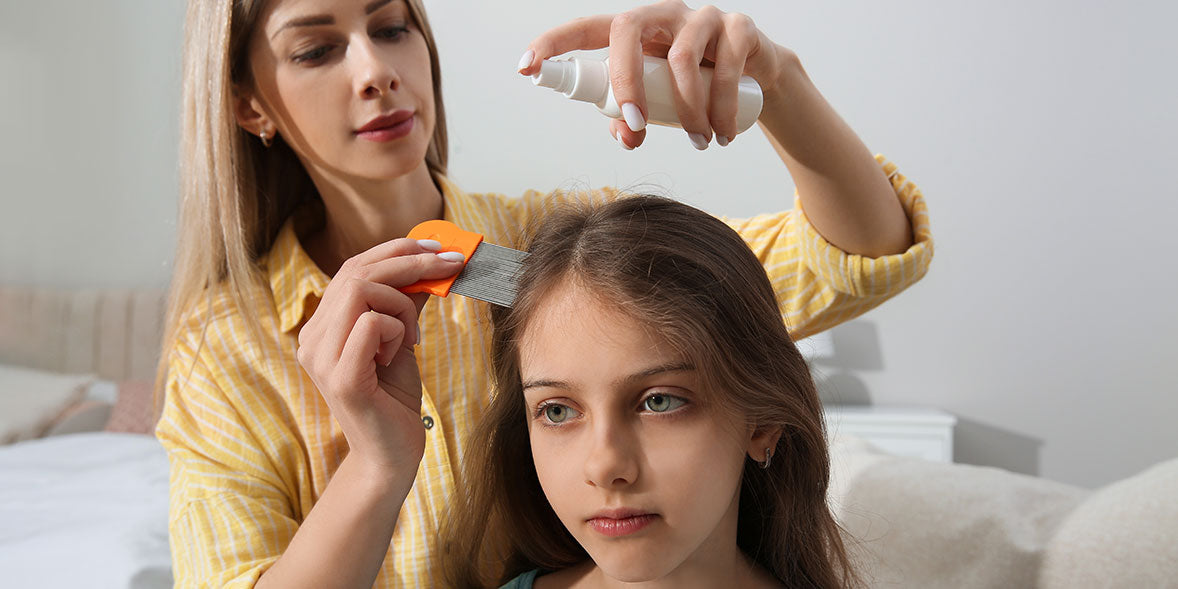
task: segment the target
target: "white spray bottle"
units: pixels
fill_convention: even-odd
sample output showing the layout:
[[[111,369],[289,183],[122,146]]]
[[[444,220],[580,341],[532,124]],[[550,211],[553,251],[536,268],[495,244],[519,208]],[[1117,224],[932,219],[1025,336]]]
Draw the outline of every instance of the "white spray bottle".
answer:
[[[623,114],[615,99],[610,82],[608,58],[573,57],[559,60],[543,60],[539,72],[533,75],[533,84],[551,88],[572,99],[592,103],[605,115],[617,119],[623,119]],[[643,85],[645,89],[647,112],[647,122],[667,126],[681,127],[672,95],[671,70],[666,59],[644,55]],[[738,82],[737,133],[744,132],[757,121],[763,105],[762,91],[757,82],[749,76],[742,76]],[[704,66],[700,68],[706,96],[710,90],[713,68]]]

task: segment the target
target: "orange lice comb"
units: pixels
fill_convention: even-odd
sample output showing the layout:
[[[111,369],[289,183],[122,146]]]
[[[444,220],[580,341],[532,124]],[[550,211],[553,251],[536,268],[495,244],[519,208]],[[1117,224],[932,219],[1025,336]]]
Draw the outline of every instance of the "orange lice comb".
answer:
[[[463,230],[453,223],[442,220],[430,220],[419,224],[410,231],[407,237],[414,239],[431,239],[442,243],[441,251],[458,251],[466,257],[464,269],[453,278],[421,280],[400,290],[406,293],[418,293],[423,292],[443,297],[452,292],[501,306],[511,307],[518,289],[517,280],[521,264],[528,254],[524,252],[484,242],[481,234]]]

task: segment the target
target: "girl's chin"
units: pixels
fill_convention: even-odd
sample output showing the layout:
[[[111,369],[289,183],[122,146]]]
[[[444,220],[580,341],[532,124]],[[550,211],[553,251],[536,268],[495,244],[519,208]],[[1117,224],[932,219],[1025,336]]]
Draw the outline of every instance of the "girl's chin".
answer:
[[[597,564],[600,573],[609,578],[621,582],[629,583],[648,582],[662,578],[669,574],[674,568],[671,564],[656,557],[639,561],[642,557],[632,551],[627,551],[623,548],[618,548],[619,554],[611,555],[591,555]]]

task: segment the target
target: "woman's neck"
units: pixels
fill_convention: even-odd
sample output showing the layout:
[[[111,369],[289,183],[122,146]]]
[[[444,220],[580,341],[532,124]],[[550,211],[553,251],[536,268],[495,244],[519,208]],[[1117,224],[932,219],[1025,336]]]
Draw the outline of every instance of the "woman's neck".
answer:
[[[443,211],[443,201],[440,187],[435,184],[426,165],[423,163],[413,171],[391,181],[371,182],[358,182],[353,179],[347,181],[315,175],[314,181],[324,203],[325,222],[322,228],[304,240],[304,247],[311,258],[327,275],[332,276],[347,259],[385,241],[406,236],[415,225],[429,219],[441,218]]]

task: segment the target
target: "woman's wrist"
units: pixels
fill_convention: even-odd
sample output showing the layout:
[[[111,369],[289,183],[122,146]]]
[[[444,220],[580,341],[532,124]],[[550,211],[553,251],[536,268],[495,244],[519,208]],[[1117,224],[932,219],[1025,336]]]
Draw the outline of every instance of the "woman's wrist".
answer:
[[[774,60],[776,67],[773,75],[762,89],[764,101],[761,120],[768,123],[767,118],[786,116],[798,116],[803,113],[796,112],[806,93],[813,90],[813,86],[797,54],[791,50],[776,44],[771,44],[776,56]]]

